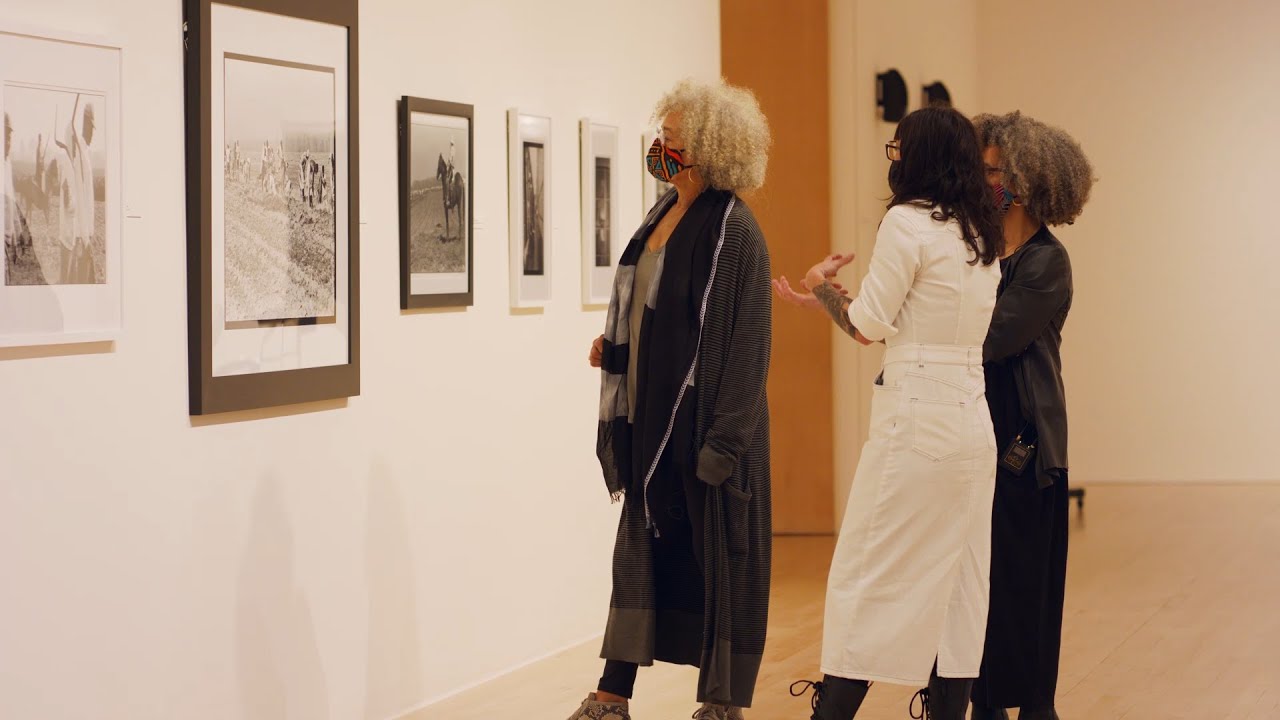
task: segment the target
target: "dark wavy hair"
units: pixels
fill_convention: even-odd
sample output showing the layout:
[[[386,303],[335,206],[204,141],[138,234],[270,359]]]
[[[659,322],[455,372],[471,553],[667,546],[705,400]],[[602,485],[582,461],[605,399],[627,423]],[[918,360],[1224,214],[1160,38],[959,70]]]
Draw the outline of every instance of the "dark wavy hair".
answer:
[[[971,264],[991,265],[999,259],[1005,247],[1001,222],[990,187],[986,182],[982,152],[974,125],[961,112],[945,107],[928,107],[910,113],[899,124],[895,133],[900,149],[900,159],[890,164],[889,183],[892,196],[887,207],[910,204],[933,208],[932,218],[940,222],[956,219],[961,227],[964,241],[975,257]]]

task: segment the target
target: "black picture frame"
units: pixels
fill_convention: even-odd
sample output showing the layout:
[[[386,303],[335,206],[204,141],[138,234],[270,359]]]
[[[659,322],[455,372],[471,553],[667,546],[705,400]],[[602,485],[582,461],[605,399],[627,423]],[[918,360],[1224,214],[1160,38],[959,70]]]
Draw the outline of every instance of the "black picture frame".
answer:
[[[359,219],[358,0],[217,0],[183,0],[184,24],[184,69],[187,227],[189,414],[204,415],[289,405],[359,396],[360,389],[359,296]],[[334,277],[335,284],[348,283],[348,351],[346,364],[235,375],[213,376],[212,258],[213,162],[212,152],[211,9],[214,4],[262,12],[294,19],[313,21],[346,28],[347,44],[346,120],[348,252],[346,277]]]
[[[400,233],[400,301],[402,310],[471,307],[474,302],[474,236],[475,232],[474,211],[474,106],[467,104],[404,96],[399,101],[397,114],[399,143],[399,211]],[[411,127],[413,113],[422,113],[466,119],[467,125],[467,174],[465,180],[466,274],[466,292],[412,293],[411,255],[413,232],[411,206],[412,181],[411,177],[413,144]],[[446,221],[451,210],[446,206],[445,211]]]

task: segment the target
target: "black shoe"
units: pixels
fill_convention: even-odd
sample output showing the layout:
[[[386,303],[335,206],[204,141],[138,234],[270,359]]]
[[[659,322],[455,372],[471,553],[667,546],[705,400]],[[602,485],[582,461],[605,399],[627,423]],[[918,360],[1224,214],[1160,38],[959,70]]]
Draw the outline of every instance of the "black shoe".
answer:
[[[970,720],[1010,720],[1010,716],[1005,708],[990,708],[974,703],[972,709]]]
[[[1053,705],[1040,707],[1021,709],[1019,715],[1019,720],[1060,720]]]
[[[869,682],[825,675],[823,681],[817,682],[802,680],[792,684],[790,690],[792,697],[799,697],[812,688],[811,706],[813,711],[810,720],[851,720],[860,707],[870,686]]]

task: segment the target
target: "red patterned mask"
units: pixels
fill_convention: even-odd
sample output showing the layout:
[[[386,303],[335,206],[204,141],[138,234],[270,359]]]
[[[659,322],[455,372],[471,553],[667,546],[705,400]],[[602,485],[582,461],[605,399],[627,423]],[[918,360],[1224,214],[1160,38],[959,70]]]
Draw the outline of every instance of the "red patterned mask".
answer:
[[[677,150],[667,147],[661,138],[657,138],[648,151],[646,161],[648,172],[661,181],[670,183],[673,177],[688,167],[684,163],[682,151]]]

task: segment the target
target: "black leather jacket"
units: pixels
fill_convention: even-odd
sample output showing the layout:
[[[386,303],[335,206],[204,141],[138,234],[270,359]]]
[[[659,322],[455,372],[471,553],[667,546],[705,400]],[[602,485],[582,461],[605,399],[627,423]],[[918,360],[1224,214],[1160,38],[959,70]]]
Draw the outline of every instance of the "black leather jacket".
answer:
[[[1038,433],[1036,475],[1041,488],[1051,484],[1058,474],[1068,468],[1067,440],[1068,434],[1065,392],[1061,370],[1062,331],[1072,303],[1073,291],[1071,266],[1066,247],[1043,226],[1025,245],[1002,263],[1002,277],[991,325],[984,347],[984,361],[988,366],[1004,364],[1014,375],[1020,396],[1019,403],[1024,421],[1033,421]]]

